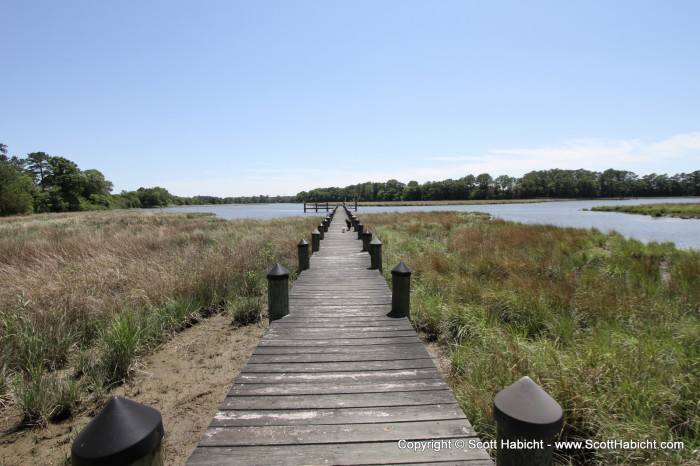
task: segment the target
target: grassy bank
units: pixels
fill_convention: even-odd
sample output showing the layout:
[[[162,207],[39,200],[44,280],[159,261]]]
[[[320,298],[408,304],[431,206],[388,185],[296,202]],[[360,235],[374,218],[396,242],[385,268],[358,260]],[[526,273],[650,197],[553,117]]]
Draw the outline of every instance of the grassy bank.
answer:
[[[451,357],[453,391],[482,439],[496,438],[491,404],[496,393],[525,375],[530,376],[563,406],[565,423],[561,440],[682,440],[685,450],[610,450],[557,452],[559,461],[578,463],[693,464],[699,460],[700,416],[698,408],[700,390],[700,252],[676,250],[671,244],[648,244],[594,231],[517,224],[491,220],[479,214],[436,213],[362,215],[362,219],[384,244],[387,279],[391,267],[403,259],[413,270],[411,315],[415,326],[446,347]]]
[[[296,241],[308,235],[320,218],[297,218],[266,221],[244,220],[227,222],[202,214],[120,213],[115,212],[41,215],[0,219],[0,410],[11,404],[19,404],[25,425],[67,418],[79,404],[127,378],[135,368],[138,357],[158,345],[169,335],[212,313],[228,311],[235,321],[242,324],[258,319],[266,307],[266,271],[278,260],[293,271],[296,265]]]
[[[616,212],[647,215],[654,217],[674,217],[688,219],[696,219],[700,218],[700,203],[664,203],[660,204],[645,204],[633,206],[598,206],[591,209],[593,211]]]

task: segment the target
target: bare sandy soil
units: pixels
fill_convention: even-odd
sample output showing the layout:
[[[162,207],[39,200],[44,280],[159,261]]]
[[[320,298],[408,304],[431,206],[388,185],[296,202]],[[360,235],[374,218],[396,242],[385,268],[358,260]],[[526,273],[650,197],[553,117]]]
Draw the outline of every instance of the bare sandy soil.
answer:
[[[165,433],[163,453],[165,465],[181,465],[186,462],[225,396],[261,338],[266,325],[262,323],[241,328],[230,327],[231,317],[217,314],[176,335],[152,354],[142,359],[136,375],[127,384],[114,390],[110,396],[121,396],[157,409],[162,414]],[[0,466],[27,465],[69,465],[71,442],[110,398],[106,397],[99,406],[95,406],[64,422],[30,430],[15,431],[18,418],[11,408],[2,410],[0,418]]]

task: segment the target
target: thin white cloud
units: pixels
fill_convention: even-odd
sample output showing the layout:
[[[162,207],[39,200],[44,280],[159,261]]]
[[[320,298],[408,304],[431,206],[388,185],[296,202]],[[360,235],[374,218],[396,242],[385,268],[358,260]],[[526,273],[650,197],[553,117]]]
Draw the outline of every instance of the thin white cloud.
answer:
[[[192,180],[179,180],[163,181],[162,185],[175,194],[187,196],[202,194],[221,196],[257,195],[261,194],[278,195],[290,195],[320,187],[342,187],[369,181],[384,181],[395,179],[405,183],[412,180],[422,182],[455,179],[471,174],[488,173],[495,177],[501,175],[520,176],[533,170],[564,169],[583,169],[601,171],[611,168],[633,171],[639,175],[654,173],[664,173],[673,174],[700,170],[700,132],[676,135],[659,141],[578,139],[540,147],[505,148],[489,150],[482,154],[472,154],[410,158],[400,158],[391,164],[389,160],[375,160],[370,163],[357,161],[351,156],[351,162],[319,167],[280,166],[247,168],[232,176]]]
[[[680,158],[689,157],[697,162],[700,158],[700,132],[677,135],[659,142],[647,145],[643,150],[657,157],[672,158]]]

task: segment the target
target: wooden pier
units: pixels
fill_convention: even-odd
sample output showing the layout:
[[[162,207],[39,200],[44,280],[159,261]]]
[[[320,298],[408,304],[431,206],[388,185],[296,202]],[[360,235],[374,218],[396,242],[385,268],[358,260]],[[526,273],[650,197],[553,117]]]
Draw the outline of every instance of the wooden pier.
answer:
[[[392,294],[380,272],[370,269],[370,259],[355,231],[341,232],[347,218],[344,209],[338,209],[321,243],[320,250],[311,256],[309,269],[302,272],[289,294],[289,315],[273,321],[219,409],[189,461],[189,465],[258,464],[390,464],[413,463],[494,464],[485,449],[469,448],[478,438],[407,318],[390,317]]]

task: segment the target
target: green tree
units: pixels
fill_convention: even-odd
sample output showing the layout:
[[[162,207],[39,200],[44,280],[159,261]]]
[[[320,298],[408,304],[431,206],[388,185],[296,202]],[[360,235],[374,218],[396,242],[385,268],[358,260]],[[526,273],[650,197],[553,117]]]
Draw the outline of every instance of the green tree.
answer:
[[[30,213],[32,209],[32,198],[31,194],[33,187],[31,178],[23,172],[22,168],[23,164],[22,160],[16,157],[8,158],[7,153],[7,146],[4,144],[0,144],[0,216]]]
[[[47,186],[46,179],[51,175],[51,166],[50,164],[51,156],[43,152],[34,152],[27,155],[26,162],[26,168],[33,176],[35,183],[40,187],[41,191],[46,191]]]
[[[171,203],[172,196],[166,189],[161,187],[145,188],[141,187],[136,192],[142,208],[163,207]]]
[[[75,163],[63,157],[51,157],[49,160],[50,174],[46,178],[47,189],[49,193],[49,202],[51,210],[55,212],[72,211],[76,211],[81,210],[81,205],[82,195],[86,182],[86,178]]]

